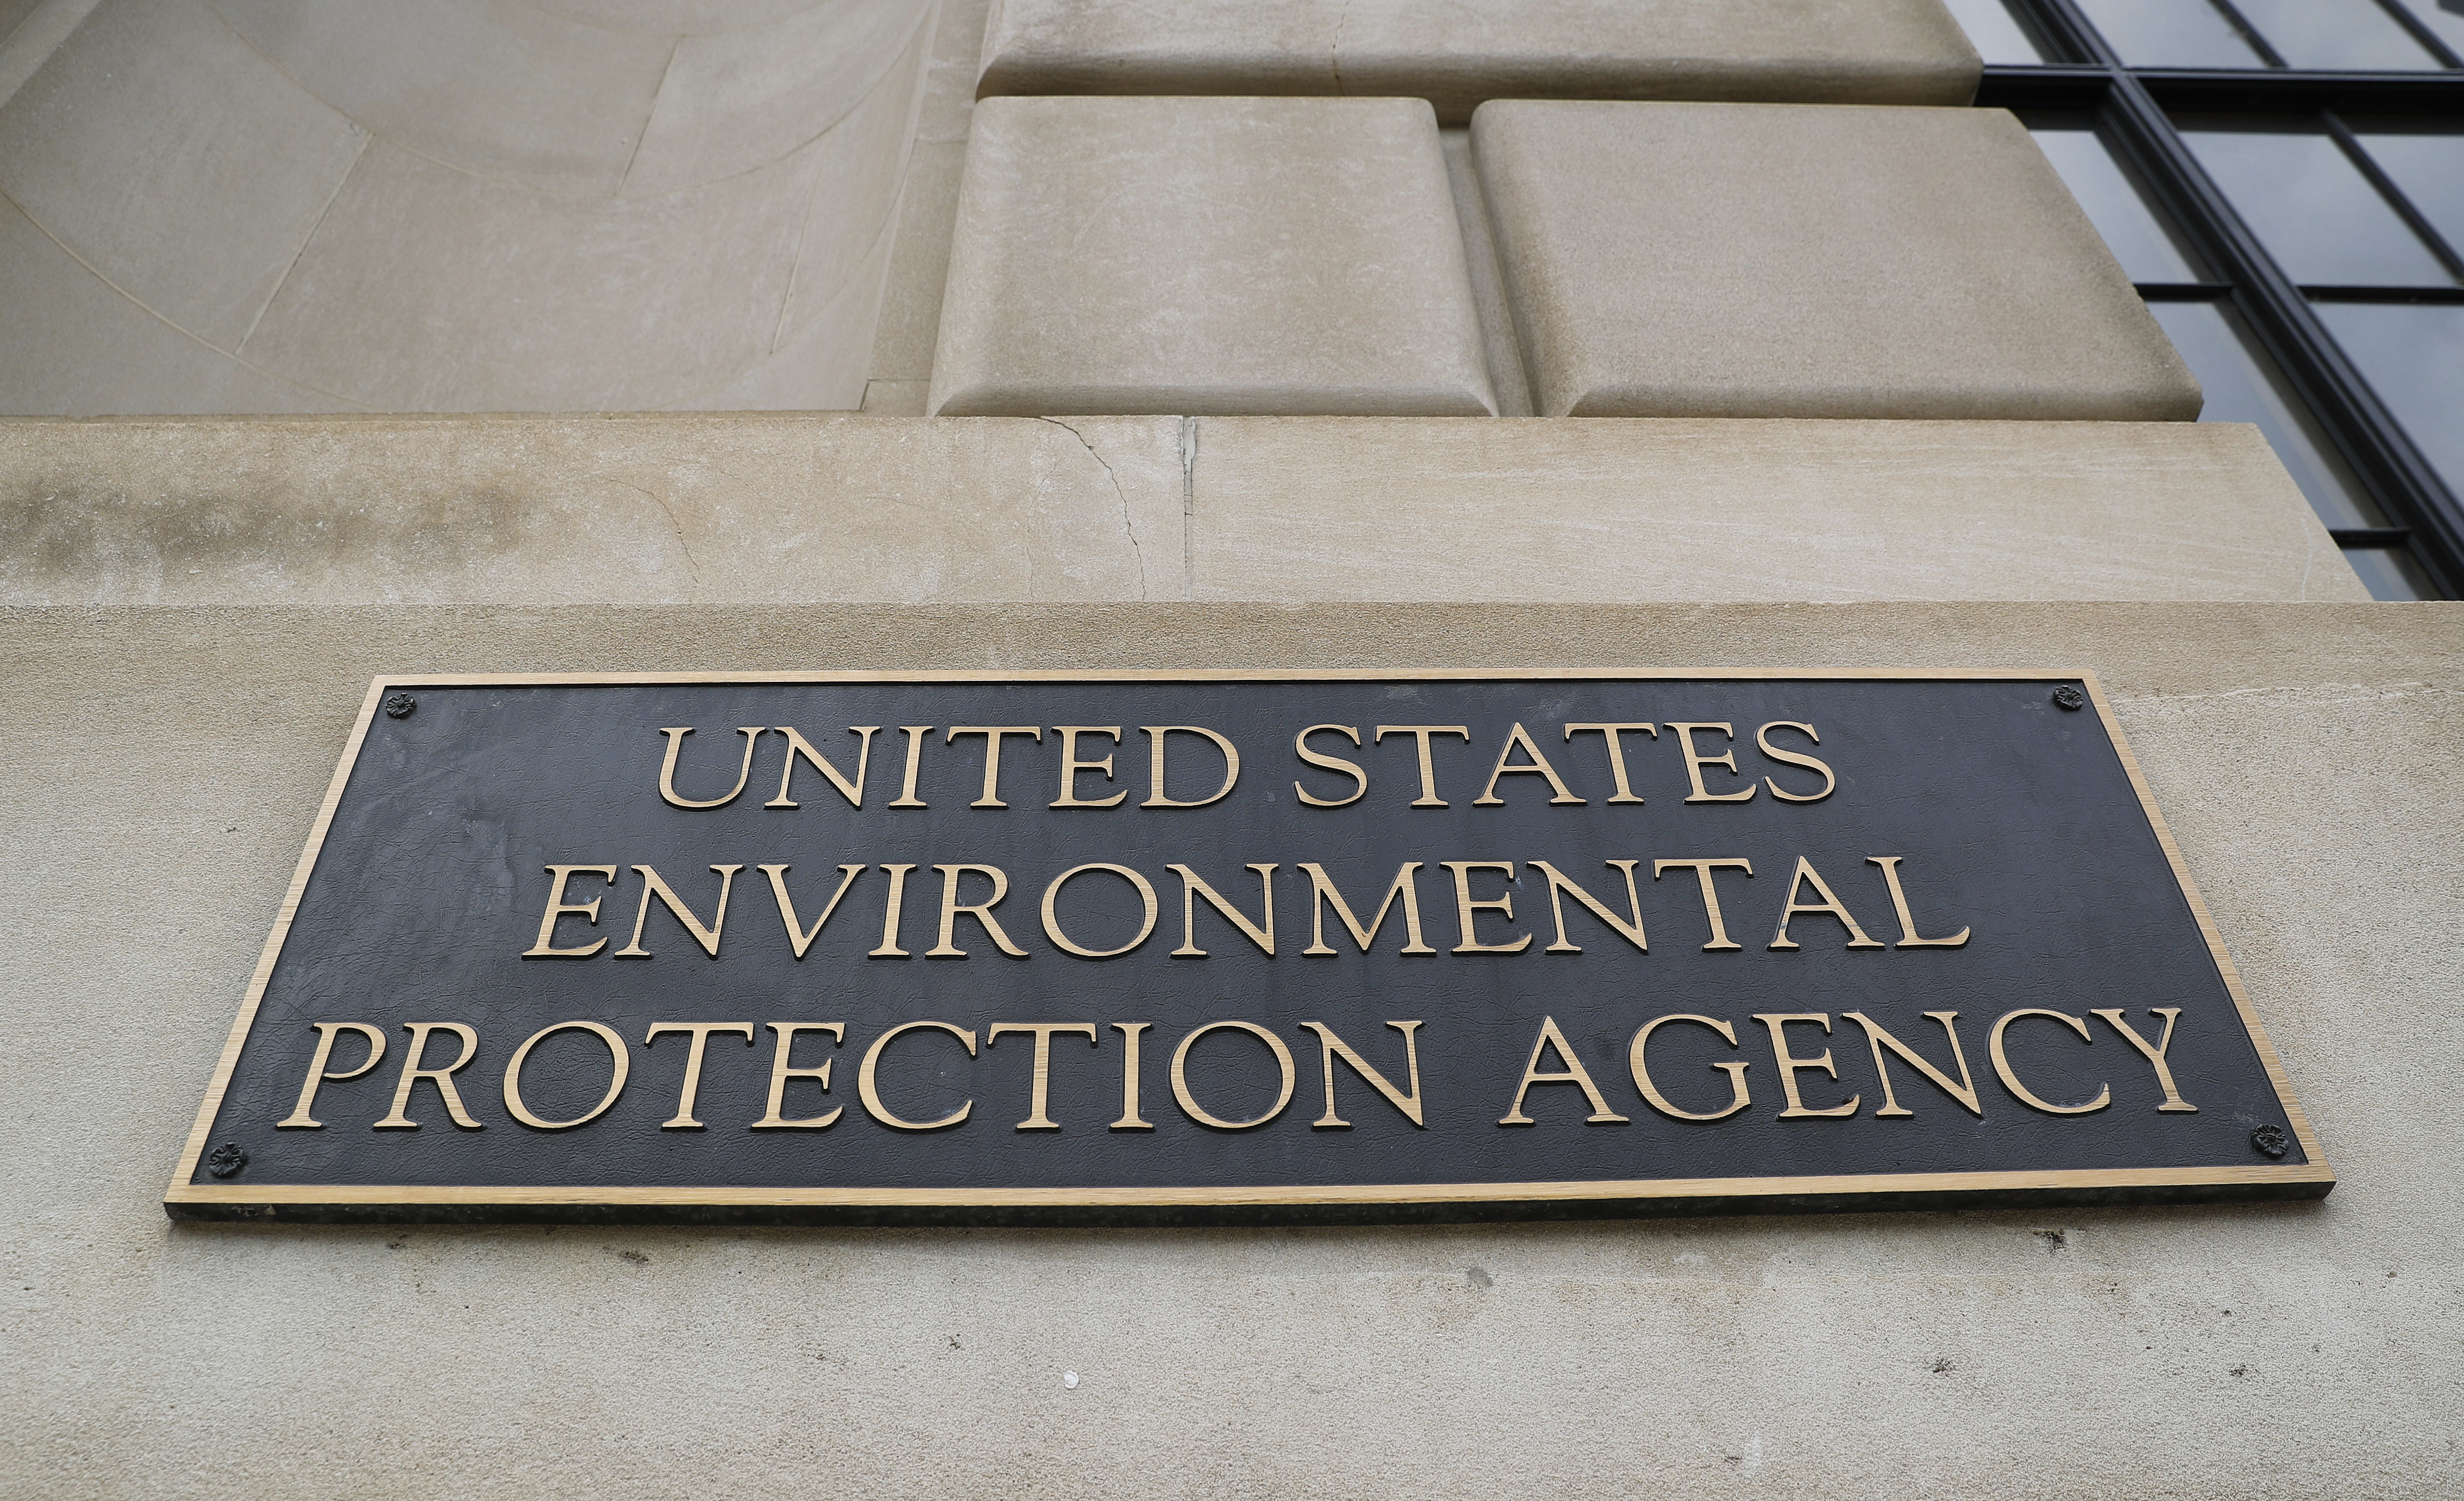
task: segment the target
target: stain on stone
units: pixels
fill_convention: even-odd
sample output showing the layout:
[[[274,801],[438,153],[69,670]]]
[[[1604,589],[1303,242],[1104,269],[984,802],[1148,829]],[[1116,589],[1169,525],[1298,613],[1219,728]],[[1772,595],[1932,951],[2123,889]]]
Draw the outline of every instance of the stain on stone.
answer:
[[[1493,1279],[1490,1274],[1476,1265],[1465,1270],[1466,1280],[1474,1290],[1485,1291],[1492,1287]]]
[[[613,1252],[624,1260],[638,1265],[647,1265],[649,1259],[644,1252],[630,1249]]]
[[[542,518],[538,499],[491,485],[385,492],[382,500],[331,498],[331,486],[296,484],[270,475],[254,489],[141,491],[81,476],[66,480],[36,473],[0,489],[0,576],[26,590],[71,588],[83,597],[107,599],[152,593],[159,578],[176,586],[194,573],[209,588],[231,570],[270,571],[306,584],[329,569],[345,566],[432,577],[462,573],[478,561],[514,551]]]
[[[1933,1374],[1940,1375],[1952,1374],[1956,1368],[1954,1362],[1947,1358],[1937,1358],[1932,1363],[1930,1368]]]
[[[2048,1254],[2058,1252],[2067,1246],[2067,1231],[2060,1229],[2033,1231],[2036,1238],[2043,1242]]]

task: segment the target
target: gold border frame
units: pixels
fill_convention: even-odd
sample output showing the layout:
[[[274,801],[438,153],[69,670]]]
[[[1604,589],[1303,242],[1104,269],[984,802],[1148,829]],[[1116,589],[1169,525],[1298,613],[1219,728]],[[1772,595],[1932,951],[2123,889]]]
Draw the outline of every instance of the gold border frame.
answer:
[[[981,1208],[1233,1207],[1764,1199],[1805,1196],[2314,1186],[2323,1195],[2337,1181],[2097,677],[2092,671],[1809,668],[1737,671],[1467,668],[1115,670],[1064,669],[430,674],[378,677],[370,683],[165,1194],[165,1206],[392,1206],[679,1207]],[[383,698],[394,688],[708,684],[1255,682],[1382,680],[1749,681],[1856,681],[2080,682],[2089,696],[2306,1159],[2302,1165],[2042,1170],[1702,1179],[1308,1186],[897,1188],[866,1187],[652,1187],[197,1185],[191,1181],[344,790]]]

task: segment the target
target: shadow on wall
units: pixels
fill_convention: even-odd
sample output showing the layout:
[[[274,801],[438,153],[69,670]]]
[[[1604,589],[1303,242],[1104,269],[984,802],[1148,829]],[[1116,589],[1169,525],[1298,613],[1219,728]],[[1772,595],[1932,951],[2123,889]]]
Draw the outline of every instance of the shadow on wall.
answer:
[[[0,414],[844,409],[860,404],[932,33],[930,0],[0,0]]]

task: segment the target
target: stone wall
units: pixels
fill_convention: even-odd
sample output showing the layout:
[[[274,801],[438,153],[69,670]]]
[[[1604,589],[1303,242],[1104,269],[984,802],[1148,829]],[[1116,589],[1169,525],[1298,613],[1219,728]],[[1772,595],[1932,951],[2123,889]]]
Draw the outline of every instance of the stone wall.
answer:
[[[6,1307],[0,1492],[11,1496],[379,1495],[1663,1497],[2443,1497],[2453,1490],[2460,1355],[2446,1331],[2464,1294],[2446,904],[2464,828],[2453,789],[2464,605],[1273,606],[1269,605],[747,606],[52,609],[0,610],[0,801],[11,821],[1,896],[19,940],[0,981],[13,1060],[0,1143]],[[1445,1229],[992,1231],[171,1225],[158,1201],[367,678],[378,671],[855,667],[1551,666],[2087,666],[2099,673],[2342,1182],[2320,1203],[2144,1209],[1917,1213]]]

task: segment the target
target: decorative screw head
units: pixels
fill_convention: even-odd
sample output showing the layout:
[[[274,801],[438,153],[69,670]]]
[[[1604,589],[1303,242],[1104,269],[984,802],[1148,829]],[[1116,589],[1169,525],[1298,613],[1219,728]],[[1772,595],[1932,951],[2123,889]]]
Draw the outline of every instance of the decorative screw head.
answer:
[[[2067,711],[2076,711],[2084,707],[2088,701],[2082,689],[2077,685],[2065,684],[2056,688],[2052,694],[2052,702],[2058,707]]]
[[[411,693],[397,691],[388,695],[384,702],[385,712],[390,717],[398,720],[408,717],[416,709],[417,702]]]
[[[227,1142],[215,1147],[207,1158],[208,1171],[216,1178],[230,1178],[238,1173],[248,1163],[249,1155],[234,1143]]]
[[[2260,1125],[2251,1133],[2251,1143],[2257,1152],[2272,1159],[2279,1159],[2287,1155],[2293,1144],[2291,1136],[2282,1126],[2271,1123]]]

